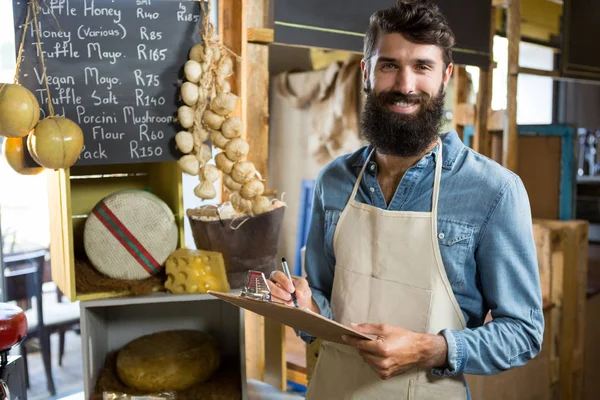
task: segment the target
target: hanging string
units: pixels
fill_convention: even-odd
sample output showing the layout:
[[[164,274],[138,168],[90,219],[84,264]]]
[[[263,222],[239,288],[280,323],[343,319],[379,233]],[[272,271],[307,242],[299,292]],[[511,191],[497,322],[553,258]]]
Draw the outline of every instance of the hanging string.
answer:
[[[39,26],[37,20],[37,14],[40,9],[39,5],[36,0],[31,0],[30,5],[33,16],[38,49],[39,55],[41,62],[44,80],[46,88],[46,92],[48,100],[49,117],[54,117],[54,110],[52,102],[45,64],[45,62],[42,50],[40,35],[39,30]]]
[[[31,11],[30,7],[27,7],[27,10],[25,22],[23,25],[23,31],[18,52],[15,75],[14,78],[14,83],[18,85],[19,77],[20,67],[22,60],[22,54],[24,49],[26,33],[30,23],[31,15]]]

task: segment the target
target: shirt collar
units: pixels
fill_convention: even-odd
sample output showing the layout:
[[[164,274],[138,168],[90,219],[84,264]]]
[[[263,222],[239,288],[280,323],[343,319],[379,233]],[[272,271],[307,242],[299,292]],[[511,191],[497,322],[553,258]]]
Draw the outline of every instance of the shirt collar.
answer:
[[[460,139],[456,131],[451,131],[446,133],[441,134],[440,137],[443,143],[443,161],[442,168],[449,170],[451,171],[460,152],[465,146]],[[373,145],[368,145],[355,160],[352,165],[353,167],[362,168],[373,148]],[[429,157],[437,157],[439,146],[436,146],[433,150],[425,155],[415,166],[424,165]]]

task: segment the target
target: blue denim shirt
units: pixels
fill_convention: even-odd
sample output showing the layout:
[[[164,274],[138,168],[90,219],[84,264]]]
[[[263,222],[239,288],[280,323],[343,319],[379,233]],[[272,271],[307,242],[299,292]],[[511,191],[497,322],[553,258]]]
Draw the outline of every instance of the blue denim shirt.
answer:
[[[448,342],[448,368],[444,370],[433,369],[432,373],[444,376],[460,374],[492,374],[523,365],[541,350],[544,326],[541,292],[535,244],[532,231],[532,220],[528,196],[520,178],[500,165],[465,146],[454,131],[441,135],[443,142],[443,160],[438,215],[439,245],[448,278],[466,321],[467,328],[459,331],[446,329],[441,332]],[[339,157],[322,170],[315,183],[312,214],[306,249],[305,268],[314,299],[322,315],[333,319],[330,301],[336,263],[333,238],[340,214],[348,201],[356,179],[371,150],[369,145],[352,154]],[[406,172],[391,202],[387,207],[376,177],[378,165],[371,159],[364,175],[356,199],[361,202],[385,209],[399,211],[430,212],[435,164],[439,146]],[[310,343],[315,339],[300,331],[301,338]],[[484,325],[484,321],[489,310],[494,320]]]

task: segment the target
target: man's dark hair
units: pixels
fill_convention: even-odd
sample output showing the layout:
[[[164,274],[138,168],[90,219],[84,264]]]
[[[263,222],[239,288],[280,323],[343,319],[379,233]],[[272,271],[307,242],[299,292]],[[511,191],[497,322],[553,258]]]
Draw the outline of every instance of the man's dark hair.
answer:
[[[441,50],[444,63],[446,67],[452,62],[452,48],[455,43],[455,37],[448,24],[446,19],[437,6],[428,0],[397,0],[396,5],[390,8],[378,11],[371,16],[368,29],[364,41],[364,59],[368,61],[372,56],[377,42],[381,34],[400,33],[413,43],[437,45]]]

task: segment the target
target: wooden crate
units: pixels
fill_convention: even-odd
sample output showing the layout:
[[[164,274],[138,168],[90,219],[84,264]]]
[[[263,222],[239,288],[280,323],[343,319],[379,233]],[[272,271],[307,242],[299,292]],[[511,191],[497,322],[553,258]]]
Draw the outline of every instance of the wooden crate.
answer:
[[[539,227],[550,229],[556,240],[551,243],[550,253],[551,257],[542,258],[541,272],[545,269],[549,270],[552,275],[551,292],[552,300],[557,310],[554,314],[553,326],[550,328],[559,332],[551,346],[556,346],[556,352],[558,359],[558,391],[560,399],[581,399],[583,395],[585,324],[587,295],[588,253],[588,237],[589,223],[585,221],[561,221],[537,219],[533,223]]]
[[[179,247],[184,241],[183,227],[184,215],[182,199],[182,175],[177,163],[173,162],[132,164],[96,166],[74,166],[69,169],[48,171],[48,194],[51,240],[51,256],[52,278],[59,288],[71,301],[82,300],[89,300],[127,295],[128,292],[79,293],[76,286],[75,271],[75,260],[84,257],[83,230],[87,216],[98,202],[106,196],[115,192],[126,189],[148,190],[166,202],[175,215],[179,230]]]
[[[223,366],[227,360],[226,368],[239,368],[241,383],[240,398],[247,399],[247,387],[245,359],[244,311],[238,308],[206,294],[171,295],[164,293],[155,293],[151,295],[132,298],[121,298],[103,299],[81,302],[81,327],[84,391],[87,400],[94,391],[95,386],[108,354],[120,349],[130,341],[146,334],[177,329],[190,329],[208,331],[217,339]]]

